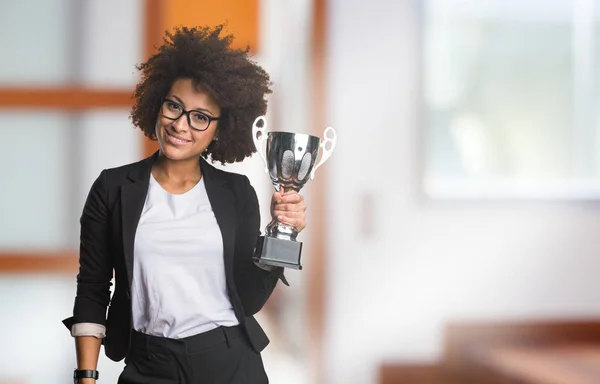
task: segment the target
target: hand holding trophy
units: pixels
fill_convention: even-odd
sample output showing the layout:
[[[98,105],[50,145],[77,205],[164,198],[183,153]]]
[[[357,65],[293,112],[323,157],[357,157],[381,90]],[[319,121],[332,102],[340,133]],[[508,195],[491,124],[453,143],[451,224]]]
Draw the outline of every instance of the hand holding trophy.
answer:
[[[253,123],[252,135],[256,149],[266,163],[265,172],[269,174],[276,191],[283,189],[284,193],[292,189],[298,192],[308,181],[313,179],[316,169],[322,165],[331,155],[335,147],[337,137],[334,129],[329,127],[324,130],[324,139],[322,143],[320,138],[311,135],[286,132],[269,132],[265,134],[267,124],[264,116],[259,116]],[[264,239],[258,245],[254,261],[266,265],[302,269],[300,262],[302,243],[295,240],[298,234],[294,227],[280,222],[275,218],[266,226]],[[319,149],[322,149],[321,159],[317,162]],[[257,125],[262,122],[262,126]]]

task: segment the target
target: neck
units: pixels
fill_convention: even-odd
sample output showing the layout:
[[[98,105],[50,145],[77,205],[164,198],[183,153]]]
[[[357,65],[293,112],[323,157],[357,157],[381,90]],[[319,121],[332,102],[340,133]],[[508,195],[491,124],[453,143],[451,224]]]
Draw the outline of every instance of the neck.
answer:
[[[200,160],[198,157],[182,160],[172,160],[166,157],[161,151],[153,167],[153,174],[167,180],[177,182],[183,182],[191,180],[198,181],[201,177]]]

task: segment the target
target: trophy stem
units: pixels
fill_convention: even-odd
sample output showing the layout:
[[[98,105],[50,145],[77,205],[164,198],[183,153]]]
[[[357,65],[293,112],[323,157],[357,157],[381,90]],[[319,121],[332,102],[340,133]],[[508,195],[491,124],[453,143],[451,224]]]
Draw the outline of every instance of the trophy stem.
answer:
[[[286,224],[282,223],[275,219],[273,219],[266,227],[266,233],[268,236],[277,238],[283,240],[295,241],[298,234],[294,227]]]
[[[298,188],[294,188],[294,186],[285,186],[285,187],[279,184],[274,184],[274,186],[277,192],[282,191],[282,193],[286,193],[290,191],[294,191],[299,192],[299,189],[302,187]]]

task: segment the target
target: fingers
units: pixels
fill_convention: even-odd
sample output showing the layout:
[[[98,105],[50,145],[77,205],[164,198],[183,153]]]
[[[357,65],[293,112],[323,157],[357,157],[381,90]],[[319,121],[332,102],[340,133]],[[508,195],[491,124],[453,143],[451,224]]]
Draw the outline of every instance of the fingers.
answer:
[[[305,215],[306,207],[303,196],[294,190],[283,193],[281,191],[273,194],[272,201],[272,214],[278,221],[294,227],[299,232],[306,227]]]
[[[297,192],[293,190],[287,192],[283,192],[281,189],[280,191],[274,193],[272,198],[273,202],[277,204],[282,203],[299,203],[304,201],[304,199],[302,195],[301,195]]]
[[[293,212],[295,211],[286,211],[276,210],[273,212],[273,216],[278,218],[282,217],[288,220],[298,221],[303,220],[305,216],[305,212],[303,211]]]
[[[274,199],[273,210],[275,212],[288,213],[286,212],[294,213],[301,212],[305,212],[307,207],[302,196],[298,194],[294,195],[284,196],[278,199]]]
[[[305,215],[303,212],[294,213],[286,212],[287,213],[282,213],[275,216],[279,222],[286,224],[295,228],[297,232],[301,232],[306,226]]]
[[[273,206],[273,211],[290,212],[302,212],[306,211],[307,207],[303,201],[298,202],[300,203],[275,203]]]

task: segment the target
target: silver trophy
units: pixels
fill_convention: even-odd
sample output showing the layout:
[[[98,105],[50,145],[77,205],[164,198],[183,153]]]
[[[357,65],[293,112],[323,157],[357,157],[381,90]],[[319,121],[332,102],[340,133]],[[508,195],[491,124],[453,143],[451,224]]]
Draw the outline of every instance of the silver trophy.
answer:
[[[299,191],[309,179],[313,179],[316,170],[329,158],[335,147],[336,141],[336,134],[334,129],[329,127],[324,130],[324,139],[322,143],[320,138],[311,135],[286,132],[269,132],[265,135],[267,124],[264,116],[260,116],[254,121],[252,135],[256,149],[266,163],[265,172],[269,174],[276,191],[281,189],[285,192],[292,190]],[[281,223],[275,218],[266,226],[265,235],[258,245],[255,253],[254,260],[262,264],[297,269],[302,269],[300,262],[302,243],[295,240],[298,234],[294,227]],[[317,163],[320,147],[322,151],[321,157]],[[257,126],[262,121],[262,127]]]

